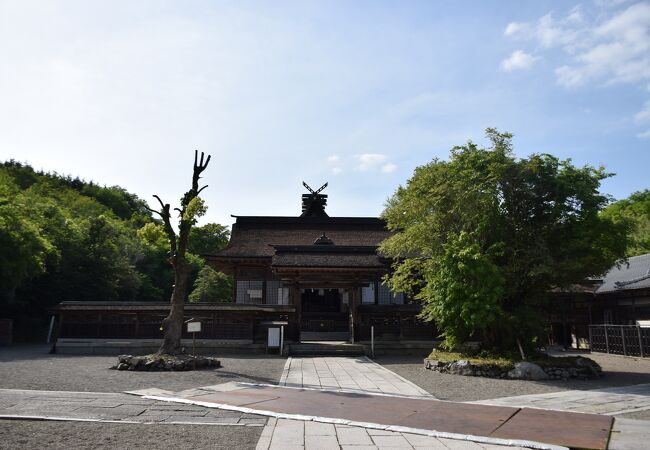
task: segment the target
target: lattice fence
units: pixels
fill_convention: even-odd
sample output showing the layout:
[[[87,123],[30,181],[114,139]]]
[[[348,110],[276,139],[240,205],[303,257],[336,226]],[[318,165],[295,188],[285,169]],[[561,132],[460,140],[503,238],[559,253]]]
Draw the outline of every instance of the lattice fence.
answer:
[[[599,352],[631,356],[650,357],[650,328],[643,328],[632,325],[589,325],[589,332],[592,352]]]

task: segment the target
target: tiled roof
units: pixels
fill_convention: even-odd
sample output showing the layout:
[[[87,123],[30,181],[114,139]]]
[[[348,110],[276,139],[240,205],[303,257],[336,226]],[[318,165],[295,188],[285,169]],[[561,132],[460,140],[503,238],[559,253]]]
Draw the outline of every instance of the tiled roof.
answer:
[[[596,290],[596,294],[626,290],[650,288],[650,254],[637,256],[628,258],[627,263],[621,263],[619,268],[615,266],[607,272],[603,279],[603,283]]]
[[[351,254],[329,253],[314,253],[310,254],[292,253],[272,256],[272,267],[313,267],[356,268],[360,267],[369,268],[382,268],[387,265],[375,254]]]
[[[237,217],[237,221],[232,228],[231,239],[227,247],[213,256],[220,257],[272,257],[275,253],[274,245],[292,245],[311,246],[324,232],[330,240],[337,246],[376,246],[382,241],[390,236],[390,232],[386,229],[385,222],[377,218],[316,217]]]

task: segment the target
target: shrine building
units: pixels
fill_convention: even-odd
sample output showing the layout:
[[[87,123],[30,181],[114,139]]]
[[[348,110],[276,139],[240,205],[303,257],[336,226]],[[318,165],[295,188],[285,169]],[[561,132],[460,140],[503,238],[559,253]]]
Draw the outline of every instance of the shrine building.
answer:
[[[226,248],[213,254],[203,255],[211,266],[235,278],[231,302],[224,303],[186,303],[185,315],[203,323],[200,339],[205,347],[262,349],[265,345],[268,327],[281,327],[290,353],[292,345],[308,342],[347,342],[367,351],[372,337],[380,349],[420,348],[430,350],[437,334],[433,325],[417,318],[421,308],[401,293],[394,293],[381,281],[390,269],[390,261],[378,252],[378,245],[391,234],[382,219],[373,217],[329,217],[326,211],[327,195],[322,193],[327,184],[315,191],[303,182],[309,192],[302,195],[302,212],[295,217],[279,216],[235,216],[230,241]],[[64,302],[57,306],[61,324],[57,349],[72,348],[85,338],[104,342],[108,339],[127,339],[130,344],[147,341],[153,349],[161,336],[158,326],[169,309],[168,303],[120,302]]]

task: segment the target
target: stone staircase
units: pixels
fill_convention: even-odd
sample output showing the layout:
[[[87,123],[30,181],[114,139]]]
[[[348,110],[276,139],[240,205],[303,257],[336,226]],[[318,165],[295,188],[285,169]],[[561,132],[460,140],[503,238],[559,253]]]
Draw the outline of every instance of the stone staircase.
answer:
[[[365,355],[365,350],[363,345],[357,344],[353,344],[343,341],[304,341],[300,343],[292,343],[288,345],[288,351],[290,356],[361,356]]]
[[[300,336],[301,342],[310,341],[316,341],[320,342],[327,341],[349,341],[350,337],[349,331],[339,332],[324,332],[316,331],[318,332],[308,331],[301,331]]]

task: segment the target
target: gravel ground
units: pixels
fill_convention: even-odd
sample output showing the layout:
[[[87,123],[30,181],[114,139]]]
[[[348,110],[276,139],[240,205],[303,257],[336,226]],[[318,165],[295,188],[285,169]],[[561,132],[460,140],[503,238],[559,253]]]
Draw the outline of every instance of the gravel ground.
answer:
[[[603,369],[604,376],[596,380],[539,381],[506,380],[443,374],[424,369],[422,358],[406,356],[384,356],[376,359],[376,362],[395,372],[426,390],[439,399],[454,401],[472,401],[511,396],[543,393],[574,389],[585,390],[645,383],[650,383],[650,359],[630,358],[612,355],[600,354],[586,354],[600,364]],[[634,418],[647,418],[644,413],[641,417]]]
[[[275,384],[279,381],[286,359],[278,356],[254,355],[219,357],[223,367],[218,369],[183,372],[153,372],[119,371],[110,369],[117,361],[116,356],[85,356],[48,354],[49,347],[41,345],[18,345],[9,347],[0,347],[0,388],[9,389],[63,390],[74,391],[103,392],[117,392],[154,387],[174,391],[234,381],[243,381]]]
[[[149,425],[56,421],[0,420],[0,449],[112,449],[172,449],[176,450],[187,449],[254,449],[264,427],[246,427],[183,425]]]

